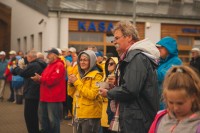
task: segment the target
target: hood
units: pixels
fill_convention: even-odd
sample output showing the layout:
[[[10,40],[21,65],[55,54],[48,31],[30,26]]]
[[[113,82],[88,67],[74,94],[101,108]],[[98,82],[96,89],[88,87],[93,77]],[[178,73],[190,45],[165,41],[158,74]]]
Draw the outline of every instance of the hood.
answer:
[[[169,53],[169,56],[177,56],[178,54],[177,44],[176,40],[171,37],[167,36],[167,37],[162,38],[159,42],[155,43],[162,46],[166,48]]]
[[[90,50],[86,50],[82,52],[78,55],[77,65],[78,63],[78,70],[81,77],[85,76],[85,75],[96,67],[96,62],[97,62],[95,53],[93,52],[95,51]],[[85,73],[80,67],[80,57],[83,53],[87,54],[89,56],[90,64],[89,70]]]
[[[105,70],[106,78],[110,73],[108,71],[108,63],[110,59],[114,59],[113,60],[117,65],[118,63],[118,58],[116,57],[111,57],[107,59],[105,65]]]
[[[137,50],[135,49],[143,51],[142,53],[144,54],[151,59],[154,63],[158,64],[158,61],[160,57],[160,53],[158,49],[157,48],[154,43],[152,43],[148,38],[143,40],[142,40],[135,43],[129,48],[128,52],[132,50]]]

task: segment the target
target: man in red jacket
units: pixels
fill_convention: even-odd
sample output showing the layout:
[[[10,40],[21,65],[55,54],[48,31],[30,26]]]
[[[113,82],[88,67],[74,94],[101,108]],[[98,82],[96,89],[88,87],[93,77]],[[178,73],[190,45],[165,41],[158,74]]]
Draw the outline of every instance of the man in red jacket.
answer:
[[[31,78],[35,81],[41,82],[40,83],[40,94],[39,113],[39,118],[41,123],[41,127],[44,133],[60,133],[60,121],[62,114],[62,110],[63,106],[62,102],[65,101],[66,97],[66,91],[65,74],[65,70],[63,61],[60,60],[58,56],[59,54],[58,50],[54,48],[50,49],[52,50],[44,51],[48,53],[47,57],[48,61],[48,65],[42,73],[41,75],[40,75],[36,73],[34,77]]]

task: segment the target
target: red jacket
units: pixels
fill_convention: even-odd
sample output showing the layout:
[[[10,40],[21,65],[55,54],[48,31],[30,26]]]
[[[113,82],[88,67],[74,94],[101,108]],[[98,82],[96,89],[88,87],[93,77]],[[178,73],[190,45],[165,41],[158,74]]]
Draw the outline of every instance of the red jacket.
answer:
[[[5,71],[5,75],[6,79],[8,82],[12,81],[12,74],[10,70],[11,66],[12,66],[12,62],[10,61],[9,61]]]
[[[64,63],[59,59],[58,59],[52,63],[49,64],[42,73],[41,75],[40,84],[40,101],[43,102],[61,102],[65,101],[66,97],[66,88],[65,73]]]

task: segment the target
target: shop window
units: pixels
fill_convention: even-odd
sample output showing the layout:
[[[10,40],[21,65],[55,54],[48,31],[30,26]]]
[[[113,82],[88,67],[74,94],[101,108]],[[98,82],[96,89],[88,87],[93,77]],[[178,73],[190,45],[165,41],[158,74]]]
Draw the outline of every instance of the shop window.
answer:
[[[195,37],[194,39],[194,43],[193,47],[195,47],[200,48],[200,37]]]
[[[103,33],[96,33],[90,32],[92,33],[88,32],[90,33],[80,32],[69,32],[69,41],[73,41],[88,42],[103,42]]]
[[[111,34],[107,34],[106,37],[106,41],[107,43],[111,43],[112,40],[113,42],[114,36]]]
[[[87,49],[89,45],[85,45],[79,44],[80,45],[75,44],[77,45],[69,45],[69,47],[75,47],[77,51],[78,54],[80,52]],[[96,47],[98,51],[103,51],[103,44],[102,46],[98,46],[92,45],[95,47]]]
[[[177,41],[178,45],[187,45],[192,46],[192,43],[193,37],[182,36],[178,36],[178,37]]]
[[[190,51],[186,50],[187,51],[181,50],[179,51],[179,55],[189,55],[190,53]]]

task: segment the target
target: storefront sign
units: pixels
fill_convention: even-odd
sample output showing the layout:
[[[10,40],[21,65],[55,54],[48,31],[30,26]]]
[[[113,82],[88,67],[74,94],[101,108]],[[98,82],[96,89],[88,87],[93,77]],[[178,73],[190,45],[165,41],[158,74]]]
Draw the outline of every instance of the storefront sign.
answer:
[[[191,28],[183,28],[182,31],[184,33],[191,33],[196,34],[200,33],[200,29],[193,28],[195,29]]]
[[[78,21],[78,30],[81,31],[93,31],[106,32],[110,32],[113,27],[113,25],[110,21],[106,27],[106,23],[104,22],[99,22],[97,26],[96,27],[94,22],[90,22],[88,27],[85,26],[86,22],[82,21]]]

